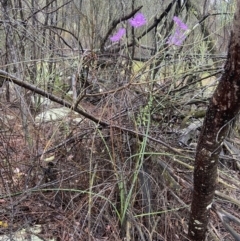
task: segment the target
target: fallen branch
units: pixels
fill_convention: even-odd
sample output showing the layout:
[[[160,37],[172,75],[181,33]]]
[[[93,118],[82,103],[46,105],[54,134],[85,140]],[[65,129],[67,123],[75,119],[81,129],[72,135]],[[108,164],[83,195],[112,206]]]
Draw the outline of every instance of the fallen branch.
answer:
[[[2,70],[0,70],[0,77],[2,77],[6,79],[6,80],[14,83],[17,85],[32,91],[53,101],[74,111],[78,113],[91,120],[97,124],[99,124],[104,127],[108,126],[110,125],[106,122],[98,119],[86,112],[82,110],[75,106],[75,108],[73,108],[72,104],[62,99],[43,90],[18,78],[17,77]]]
[[[86,112],[78,108],[76,105],[72,105],[72,104],[62,99],[43,90],[33,85],[28,83],[5,71],[1,70],[0,71],[0,77],[6,78],[4,79],[8,81],[12,82],[17,85],[32,91],[51,100],[52,101],[70,109],[78,113],[104,128],[114,128],[127,132],[136,137],[144,138],[147,137],[148,139],[158,143],[164,146],[175,153],[180,155],[183,156],[182,152],[172,147],[163,141],[150,136],[140,132],[120,126],[108,123],[107,121],[101,120]]]

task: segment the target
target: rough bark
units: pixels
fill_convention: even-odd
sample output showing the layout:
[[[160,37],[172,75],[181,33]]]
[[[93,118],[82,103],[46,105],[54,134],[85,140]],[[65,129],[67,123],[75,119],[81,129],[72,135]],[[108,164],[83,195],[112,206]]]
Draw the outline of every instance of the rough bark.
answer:
[[[210,210],[213,199],[216,186],[218,160],[222,142],[228,132],[228,124],[236,116],[240,109],[240,0],[237,0],[237,9],[234,18],[229,45],[227,61],[224,68],[224,72],[222,75],[217,88],[212,97],[206,114],[202,130],[200,135],[196,152],[194,175],[194,186],[189,225],[189,238],[193,241],[204,241],[208,223]]]

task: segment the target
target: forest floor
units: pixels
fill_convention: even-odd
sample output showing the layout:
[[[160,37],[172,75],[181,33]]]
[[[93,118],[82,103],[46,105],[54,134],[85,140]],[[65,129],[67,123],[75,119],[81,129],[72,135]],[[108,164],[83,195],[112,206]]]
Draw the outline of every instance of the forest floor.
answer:
[[[21,122],[21,112],[17,104],[1,103],[0,164],[0,240],[74,240],[152,240],[156,241],[187,240],[187,228],[192,188],[192,174],[194,159],[194,147],[184,146],[179,145],[179,136],[174,132],[159,132],[155,137],[161,136],[167,144],[183,155],[172,153],[167,146],[162,146],[152,140],[148,140],[150,156],[145,157],[144,169],[139,171],[150,185],[146,187],[141,181],[141,174],[137,176],[139,180],[134,179],[136,171],[136,160],[132,158],[136,137],[126,137],[123,132],[115,129],[98,130],[91,122],[84,120],[77,124],[69,114],[64,120],[41,123],[29,122],[29,140],[25,136]],[[219,165],[219,176],[217,189],[211,213],[207,240],[220,240],[229,241],[234,240],[224,227],[221,221],[226,221],[240,234],[240,228],[230,220],[228,214],[240,219],[240,190],[239,173],[240,139],[233,134],[224,145]],[[132,192],[130,200],[123,202],[119,185],[122,182],[126,197]],[[144,196],[144,188],[150,190],[151,208]],[[123,221],[121,211],[125,206],[127,211]],[[152,127],[151,136],[160,130]],[[13,238],[17,233],[18,239]],[[224,212],[229,213],[224,216]]]

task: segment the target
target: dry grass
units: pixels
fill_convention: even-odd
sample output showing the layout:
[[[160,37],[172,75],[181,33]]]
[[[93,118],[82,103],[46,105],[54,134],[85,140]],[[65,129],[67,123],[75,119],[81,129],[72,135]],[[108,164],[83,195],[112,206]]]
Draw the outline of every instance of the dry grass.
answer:
[[[76,123],[71,115],[60,121],[37,123],[29,121],[30,139],[26,142],[22,129],[19,109],[17,105],[11,105],[3,101],[1,103],[2,116],[1,121],[2,130],[0,135],[1,177],[0,175],[1,205],[0,221],[8,224],[5,228],[3,224],[0,232],[8,235],[24,228],[40,224],[41,230],[37,237],[44,240],[99,240],[187,240],[187,227],[192,188],[192,174],[194,151],[191,147],[197,142],[197,129],[186,146],[180,146],[179,139],[183,127],[187,127],[197,119],[191,116],[194,111],[206,109],[207,103],[204,93],[206,86],[197,85],[198,81],[190,82],[183,78],[184,73],[178,76],[178,82],[172,75],[163,80],[160,76],[150,83],[148,74],[141,80],[136,73],[127,83],[126,76],[118,65],[119,74],[109,75],[119,77],[113,81],[99,84],[104,93],[94,92],[83,98],[80,104],[84,110],[100,119],[110,123],[110,127],[106,128],[99,126],[87,119]],[[226,150],[222,157],[219,177],[220,183],[217,190],[236,200],[239,200],[239,187],[236,183],[239,170],[235,160],[225,158],[231,154]],[[214,237],[225,240],[233,240],[223,227],[215,211],[211,211],[208,240],[214,240]],[[231,201],[217,195],[215,199],[215,204],[236,216],[240,208]],[[99,76],[98,69],[92,69],[92,76]],[[236,187],[228,188],[227,183]],[[226,176],[231,176],[231,183]],[[235,144],[239,136],[235,136]]]

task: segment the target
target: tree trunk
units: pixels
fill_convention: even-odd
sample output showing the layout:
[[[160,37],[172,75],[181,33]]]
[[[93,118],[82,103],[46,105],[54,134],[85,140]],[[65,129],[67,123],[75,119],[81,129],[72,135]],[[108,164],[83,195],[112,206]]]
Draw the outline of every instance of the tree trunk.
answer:
[[[194,175],[194,186],[188,234],[191,241],[204,241],[209,218],[209,213],[213,199],[216,186],[218,160],[222,142],[225,137],[228,133],[229,122],[236,116],[240,109],[240,0],[238,0],[237,5],[236,12],[234,17],[233,26],[230,39],[227,61],[224,68],[224,72],[214,93],[209,105],[203,125],[196,152]]]

